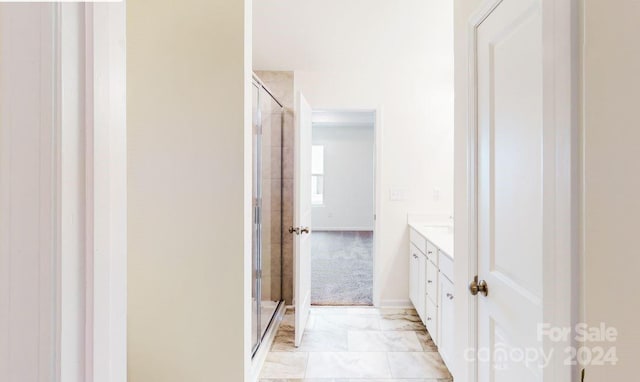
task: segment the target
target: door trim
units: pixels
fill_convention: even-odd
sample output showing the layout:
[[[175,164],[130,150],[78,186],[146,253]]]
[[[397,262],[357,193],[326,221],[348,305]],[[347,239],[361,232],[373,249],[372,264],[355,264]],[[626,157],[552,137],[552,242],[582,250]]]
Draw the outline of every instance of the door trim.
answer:
[[[380,234],[381,230],[382,214],[382,181],[383,129],[383,107],[379,105],[370,107],[344,107],[334,108],[330,107],[322,108],[313,108],[313,111],[350,112],[370,112],[375,114],[374,128],[374,179],[373,183],[374,203],[374,213],[373,244],[372,255],[373,267],[372,303],[374,307],[380,307],[384,304],[381,299],[382,287],[382,282],[379,281],[378,272],[382,267],[379,261],[377,254],[382,247]],[[385,300],[384,305],[401,306],[411,306],[408,300],[400,300],[396,303],[389,304],[389,300]],[[353,227],[353,230],[362,230],[361,228]]]
[[[544,61],[553,63],[553,70],[543,72],[543,122],[546,130],[552,130],[555,136],[554,147],[544,149],[547,155],[552,154],[555,182],[550,189],[545,185],[545,192],[553,191],[554,195],[553,227],[545,228],[555,233],[552,244],[546,248],[558,254],[543,264],[543,277],[544,321],[554,326],[572,327],[578,322],[579,306],[579,265],[578,248],[579,200],[578,187],[579,183],[578,94],[578,9],[576,0],[540,0],[542,5],[543,29],[543,49]],[[511,0],[486,0],[471,17],[468,24],[468,88],[467,195],[469,228],[468,247],[468,272],[466,282],[470,281],[478,272],[477,175],[477,80],[477,30],[482,23],[502,2]],[[564,366],[564,357],[554,357],[550,366],[543,371],[544,381],[573,381],[580,371],[577,365],[572,368]],[[467,295],[468,312],[468,349],[477,350],[478,344],[477,322],[478,318],[478,303],[476,298],[471,298]],[[562,354],[567,346],[576,346],[572,340],[551,343],[545,339],[543,346],[545,352],[552,350],[557,354]],[[467,361],[469,381],[479,381],[477,359]]]

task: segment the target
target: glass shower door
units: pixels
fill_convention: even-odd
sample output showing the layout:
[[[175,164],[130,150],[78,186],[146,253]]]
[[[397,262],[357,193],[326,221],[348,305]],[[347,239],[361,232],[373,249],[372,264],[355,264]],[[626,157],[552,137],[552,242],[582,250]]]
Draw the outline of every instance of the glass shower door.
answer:
[[[261,231],[260,240],[261,253],[260,257],[261,277],[260,287],[261,295],[261,319],[260,332],[264,333],[282,298],[281,290],[282,268],[281,244],[282,238],[282,160],[282,107],[263,88],[260,95],[261,141],[260,188],[260,227]]]
[[[252,141],[253,161],[252,165],[253,169],[252,180],[252,247],[252,303],[251,328],[252,350],[255,352],[259,344],[261,336],[260,331],[260,305],[259,274],[260,268],[259,261],[260,229],[258,217],[258,210],[257,197],[259,193],[260,178],[259,167],[260,158],[258,154],[260,145],[259,136],[260,123],[259,118],[259,88],[253,83],[252,90],[252,113],[253,117],[252,130]]]
[[[253,108],[253,140],[252,209],[252,312],[251,334],[254,354],[258,348],[267,329],[282,300],[282,162],[282,126],[283,108],[260,83],[254,82],[252,98]]]

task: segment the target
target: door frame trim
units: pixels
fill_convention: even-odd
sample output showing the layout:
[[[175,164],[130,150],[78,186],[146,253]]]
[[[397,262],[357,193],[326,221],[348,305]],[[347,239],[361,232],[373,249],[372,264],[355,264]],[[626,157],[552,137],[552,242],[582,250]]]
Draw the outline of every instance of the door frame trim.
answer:
[[[380,231],[381,233],[382,199],[382,182],[383,128],[383,107],[379,105],[368,107],[366,105],[363,107],[328,107],[314,108],[312,105],[312,111],[349,112],[368,112],[373,113],[375,117],[373,129],[374,129],[374,179],[373,183],[374,203],[374,217],[372,260],[373,262],[372,303],[374,307],[381,307],[382,302],[381,298],[382,290],[382,284],[379,280],[378,273],[381,267],[377,254],[382,246]]]
[[[555,140],[552,148],[555,182],[552,186],[554,191],[554,223],[551,232],[555,232],[551,245],[546,247],[558,255],[543,264],[543,281],[544,321],[554,326],[573,327],[577,323],[579,314],[579,260],[578,253],[579,197],[578,78],[579,69],[578,24],[578,8],[576,0],[540,0],[542,7],[543,29],[543,50],[544,62],[553,62],[554,70],[543,72],[543,121],[545,128],[554,130]],[[478,273],[477,174],[477,58],[477,29],[482,23],[504,0],[486,0],[469,19],[467,32],[468,56],[468,91],[467,184],[468,219],[469,223],[467,282]],[[554,357],[551,365],[542,372],[546,381],[569,381],[579,374],[579,366],[567,367],[563,362],[565,357]],[[468,297],[468,348],[477,351],[478,343],[477,329],[478,309],[477,299]],[[573,340],[550,343],[548,339],[542,344],[545,352],[552,350],[557,354],[562,354],[567,346],[576,346]],[[467,370],[470,381],[479,381],[477,360],[468,360]]]

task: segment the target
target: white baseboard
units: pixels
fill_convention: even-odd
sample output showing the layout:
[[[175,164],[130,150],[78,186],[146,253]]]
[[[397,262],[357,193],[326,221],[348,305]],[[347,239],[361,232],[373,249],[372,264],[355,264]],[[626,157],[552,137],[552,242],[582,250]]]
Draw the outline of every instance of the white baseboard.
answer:
[[[287,308],[284,303],[281,303],[270,326],[265,335],[264,338],[252,360],[251,371],[251,381],[258,382],[259,376],[265,361],[281,323]]]
[[[395,300],[391,299],[387,299],[385,300],[381,300],[380,303],[379,307],[382,308],[400,308],[404,309],[413,308],[413,305],[409,299],[401,299]]]

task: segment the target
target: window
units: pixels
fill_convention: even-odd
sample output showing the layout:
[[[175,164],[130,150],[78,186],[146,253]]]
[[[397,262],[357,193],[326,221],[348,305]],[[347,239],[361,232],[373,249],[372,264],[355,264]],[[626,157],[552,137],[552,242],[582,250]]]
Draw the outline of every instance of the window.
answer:
[[[323,205],[324,175],[324,146],[320,145],[312,145],[312,155],[311,162],[312,172],[311,170],[312,178],[311,180],[312,184],[311,186],[312,202],[313,205]]]

